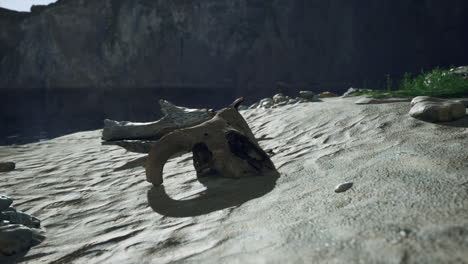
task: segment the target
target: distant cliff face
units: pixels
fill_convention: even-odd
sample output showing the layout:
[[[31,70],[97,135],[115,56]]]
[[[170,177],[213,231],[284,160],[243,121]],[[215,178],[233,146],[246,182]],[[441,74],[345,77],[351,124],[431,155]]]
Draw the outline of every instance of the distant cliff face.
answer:
[[[300,90],[344,92],[351,85],[358,87],[379,88],[379,80],[383,82],[387,73],[395,77],[406,71],[415,71],[436,66],[465,65],[468,61],[468,18],[468,1],[414,0],[370,1],[352,0],[82,0],[60,0],[55,4],[42,8],[34,8],[33,13],[22,13],[0,10],[0,93],[7,93],[9,99],[1,107],[0,123],[13,127],[31,127],[28,123],[19,126],[17,121],[40,114],[54,120],[70,118],[94,119],[93,124],[100,123],[103,118],[152,120],[154,110],[147,105],[156,106],[156,97],[162,97],[183,105],[216,107],[227,103],[237,96],[243,95],[251,99],[270,96],[277,91],[293,94]],[[20,94],[25,90],[38,92],[34,96]]]
[[[201,0],[197,1],[177,0],[61,0],[56,4],[21,17],[20,23],[10,23],[5,33],[2,26],[1,45],[3,52],[5,44],[10,50],[0,53],[0,87],[161,87],[188,87],[233,89],[239,93],[270,93],[280,83],[293,86],[339,86],[345,83],[361,86],[364,80],[383,79],[385,74],[395,74],[437,65],[466,64],[468,57],[466,50],[468,45],[467,26],[468,2],[464,0],[445,2],[438,0],[351,1],[347,0]],[[8,20],[6,12],[0,12],[0,21]]]

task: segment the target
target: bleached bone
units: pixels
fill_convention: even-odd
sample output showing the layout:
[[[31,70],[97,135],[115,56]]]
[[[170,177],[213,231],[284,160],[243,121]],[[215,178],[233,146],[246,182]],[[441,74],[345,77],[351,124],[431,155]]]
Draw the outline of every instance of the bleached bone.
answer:
[[[177,155],[189,152],[193,152],[193,163],[198,177],[213,175],[231,178],[238,178],[262,175],[266,175],[277,172],[268,155],[261,149],[256,140],[247,123],[240,114],[237,109],[240,103],[244,99],[238,99],[228,108],[222,109],[211,119],[201,124],[191,127],[176,130],[162,137],[153,147],[149,154],[146,164],[146,172],[147,180],[155,186],[162,184],[163,180],[163,168],[168,159]]]
[[[107,141],[120,140],[142,139],[151,140],[156,140],[166,134],[179,128],[192,126],[203,122],[212,118],[215,114],[212,110],[204,109],[191,109],[174,105],[166,100],[160,100],[159,103],[162,111],[165,116],[159,120],[154,122],[141,123],[125,121],[104,120],[104,127],[102,135],[102,139]],[[109,142],[108,144],[113,144]]]

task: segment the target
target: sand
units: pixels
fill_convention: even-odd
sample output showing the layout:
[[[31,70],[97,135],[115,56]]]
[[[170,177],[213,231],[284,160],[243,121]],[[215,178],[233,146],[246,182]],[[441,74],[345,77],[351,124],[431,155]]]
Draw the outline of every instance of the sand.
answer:
[[[0,174],[0,191],[15,199],[14,206],[41,219],[48,238],[23,256],[22,263],[307,263],[468,263],[468,117],[452,123],[431,124],[408,117],[409,102],[372,105],[355,105],[356,98],[326,98],[321,102],[290,105],[273,109],[259,109],[242,111],[262,147],[275,151],[272,159],[280,174],[279,178],[258,177],[244,180],[214,179],[201,183],[196,180],[190,154],[169,161],[164,169],[165,186],[155,188],[145,181],[144,163],[145,155],[130,153],[116,146],[101,146],[101,130],[76,133],[34,144],[0,147],[0,160],[16,162],[17,170]],[[354,181],[354,186],[345,193],[334,193],[335,186],[346,181]]]

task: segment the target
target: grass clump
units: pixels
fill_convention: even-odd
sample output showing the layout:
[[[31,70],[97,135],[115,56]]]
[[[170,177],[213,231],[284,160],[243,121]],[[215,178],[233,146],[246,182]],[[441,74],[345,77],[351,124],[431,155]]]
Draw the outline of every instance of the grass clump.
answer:
[[[391,90],[392,80],[387,76],[387,91],[380,90],[356,93],[353,95],[363,95],[375,98],[382,98],[395,97],[406,98],[418,96],[445,97],[445,98],[456,97],[461,97],[468,96],[468,80],[466,80],[461,76],[447,69],[436,68],[429,72],[421,72],[421,74],[414,76],[410,73],[406,73],[401,81],[400,86],[398,90]]]

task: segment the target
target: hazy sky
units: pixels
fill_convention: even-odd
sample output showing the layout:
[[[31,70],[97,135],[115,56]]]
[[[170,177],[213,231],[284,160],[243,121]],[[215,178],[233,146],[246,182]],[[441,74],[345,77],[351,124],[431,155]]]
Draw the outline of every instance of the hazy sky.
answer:
[[[46,5],[50,3],[56,2],[58,0],[0,0],[0,7],[18,11],[30,11],[30,7],[33,5]]]

